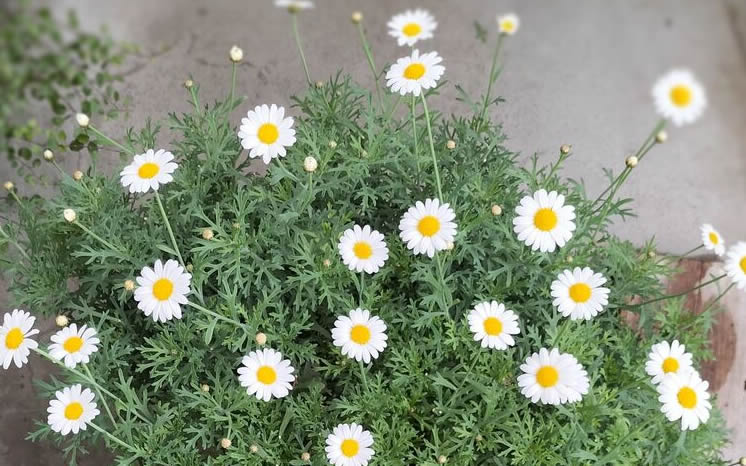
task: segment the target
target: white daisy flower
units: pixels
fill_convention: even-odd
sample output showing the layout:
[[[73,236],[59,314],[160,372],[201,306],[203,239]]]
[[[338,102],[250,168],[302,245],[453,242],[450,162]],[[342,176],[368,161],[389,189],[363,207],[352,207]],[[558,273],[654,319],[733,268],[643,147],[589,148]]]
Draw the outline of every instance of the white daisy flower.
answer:
[[[675,125],[680,126],[693,122],[699,118],[707,105],[707,101],[704,89],[695,78],[692,73],[686,70],[673,70],[658,79],[653,88],[652,93],[656,109],[661,116],[672,121]]]
[[[377,359],[379,355],[387,346],[386,324],[378,316],[371,316],[369,311],[358,308],[349,312],[349,316],[339,316],[332,331],[333,345],[342,348],[342,354],[356,360],[368,363],[373,359]]]
[[[333,432],[327,437],[325,450],[330,464],[337,466],[366,466],[375,453],[371,447],[374,443],[371,433],[365,430],[359,425],[354,423],[352,424],[341,424],[334,428]]]
[[[658,399],[662,403],[661,410],[666,416],[669,421],[676,421],[681,419],[681,430],[693,430],[698,428],[701,423],[706,423],[709,419],[711,404],[709,400],[710,396],[708,392],[709,383],[703,380],[695,370],[683,373],[667,375],[657,388],[660,395]]]
[[[413,46],[417,41],[433,38],[433,33],[437,26],[435,19],[427,10],[420,9],[408,10],[403,13],[393,16],[387,24],[389,28],[389,35],[395,37],[399,46]]]
[[[688,371],[693,370],[692,363],[692,354],[685,351],[685,345],[680,344],[678,340],[674,340],[670,345],[666,340],[653,345],[649,354],[645,369],[648,375],[652,376],[652,383],[657,384],[661,382],[667,374],[681,374]]]
[[[457,230],[457,225],[454,221],[456,215],[447,203],[441,205],[439,199],[427,199],[424,203],[419,201],[402,216],[399,226],[401,239],[407,243],[407,248],[412,250],[414,254],[426,254],[432,258],[436,251],[447,249],[449,243],[453,243]]]
[[[293,8],[297,10],[304,10],[314,8],[314,3],[309,0],[275,0],[275,6],[282,8]]]
[[[143,154],[135,155],[132,163],[124,168],[120,174],[122,187],[129,188],[129,193],[145,193],[149,190],[157,191],[160,186],[173,181],[172,173],[178,168],[178,165],[172,161],[174,158],[173,154],[162,149],[155,151],[149,149]]]
[[[387,85],[394,93],[398,92],[402,95],[411,94],[418,97],[424,89],[434,88],[445,70],[445,67],[438,64],[443,60],[436,52],[432,52],[420,55],[419,51],[415,49],[410,56],[398,59],[396,63],[392,65],[386,75]]]
[[[97,405],[94,401],[95,397],[93,392],[87,388],[83,390],[80,384],[76,384],[59,391],[55,393],[55,399],[51,400],[47,411],[49,414],[48,419],[48,423],[53,431],[57,432],[64,436],[70,433],[76,434],[82,430],[86,430],[87,424],[100,414]]]
[[[736,287],[742,290],[746,290],[746,242],[739,242],[730,248],[727,254],[727,258],[725,262],[725,270],[736,285]]]
[[[714,251],[718,256],[722,256],[725,252],[725,245],[724,240],[720,234],[709,224],[703,224],[700,228],[703,245],[708,250]]]
[[[190,293],[190,285],[191,275],[185,272],[176,260],[167,260],[165,264],[157,259],[152,270],[150,267],[144,267],[136,280],[139,286],[134,293],[134,297],[138,304],[138,308],[142,310],[146,316],[152,316],[154,321],[165,322],[174,318],[182,319],[181,306],[188,303],[186,296]]]
[[[497,17],[498,30],[501,34],[510,35],[514,35],[518,30],[520,26],[520,19],[516,14],[510,13],[509,14],[501,15]]]
[[[99,338],[96,337],[97,333],[94,328],[83,325],[80,328],[74,323],[60,330],[54,335],[51,338],[52,343],[49,348],[50,355],[56,359],[64,362],[65,366],[72,368],[76,367],[78,363],[87,364],[92,354],[98,351]]]
[[[521,393],[535,403],[541,400],[541,403],[555,405],[580,401],[583,395],[587,394],[589,389],[589,381],[587,373],[573,355],[565,353],[560,353],[558,349],[554,348],[550,351],[542,347],[539,352],[528,357],[520,367],[524,374],[518,376],[518,382],[521,389]]]
[[[35,318],[29,313],[22,310],[15,309],[10,313],[4,313],[3,323],[0,329],[0,360],[4,369],[8,369],[12,361],[18,369],[28,362],[28,356],[31,350],[38,347],[38,342],[28,338],[39,333],[37,329],[32,328],[35,322]]]
[[[282,398],[288,395],[292,388],[292,383],[295,379],[294,370],[288,359],[283,360],[281,353],[270,348],[266,348],[260,351],[253,351],[242,358],[242,366],[238,370],[240,384],[245,387],[248,395],[255,395],[257,399],[267,402],[273,398]]]
[[[609,289],[601,286],[606,283],[606,279],[602,274],[598,273],[587,267],[583,268],[575,267],[572,271],[564,270],[551,285],[551,296],[555,298],[553,304],[563,316],[568,317],[572,320],[584,319],[589,320],[603,310],[608,303]]]
[[[534,250],[538,250],[542,252],[552,252],[558,247],[563,247],[571,237],[576,227],[573,221],[576,216],[574,207],[564,204],[565,196],[554,191],[547,193],[545,189],[541,189],[530,196],[524,196],[515,210],[518,216],[513,219],[514,231],[518,234],[518,239]]]
[[[384,235],[373,229],[367,225],[361,228],[359,225],[354,225],[354,227],[345,231],[342,236],[338,245],[339,251],[344,263],[350,270],[358,272],[364,271],[369,274],[377,273],[388,258],[389,254],[387,246],[384,240]]]
[[[506,310],[505,305],[494,300],[490,302],[484,302],[477,304],[468,316],[469,327],[474,336],[474,341],[481,341],[482,348],[486,348],[504,350],[516,343],[513,336],[519,334],[518,317],[512,310]]]
[[[261,157],[266,165],[274,158],[286,156],[286,147],[290,147],[296,142],[295,131],[292,127],[295,120],[291,117],[285,117],[285,109],[274,104],[270,106],[266,105],[256,106],[254,110],[247,113],[247,117],[242,119],[238,134],[243,148],[247,149],[251,158]]]

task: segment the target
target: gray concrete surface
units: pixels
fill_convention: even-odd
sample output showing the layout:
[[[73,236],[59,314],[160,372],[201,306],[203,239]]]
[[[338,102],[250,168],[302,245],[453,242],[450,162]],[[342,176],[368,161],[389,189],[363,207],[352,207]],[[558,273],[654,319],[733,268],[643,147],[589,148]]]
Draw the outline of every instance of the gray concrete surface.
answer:
[[[691,67],[708,90],[709,109],[697,124],[669,131],[669,142],[651,152],[622,191],[633,198],[639,219],[614,227],[618,234],[639,243],[654,235],[665,252],[683,252],[697,243],[699,223],[712,222],[729,241],[746,239],[746,222],[743,218],[746,189],[746,5],[743,0],[700,1],[696,0],[543,0],[539,1],[443,0],[411,1],[317,0],[317,9],[302,13],[300,26],[313,79],[325,79],[342,67],[363,83],[371,84],[368,68],[349,16],[352,11],[361,9],[379,67],[407,53],[387,36],[385,24],[391,15],[408,7],[426,6],[440,22],[435,38],[420,45],[421,50],[438,50],[443,57],[448,81],[462,84],[474,97],[484,90],[491,48],[476,41],[472,23],[477,19],[491,30],[496,13],[516,11],[522,19],[521,31],[505,45],[505,69],[495,90],[508,100],[493,112],[504,123],[509,147],[527,156],[537,152],[544,161],[553,160],[561,143],[573,144],[575,152],[564,173],[585,180],[591,194],[603,190],[602,167],[622,168],[625,155],[635,150],[657,120],[649,93],[655,78],[672,67]],[[190,75],[202,85],[203,99],[209,101],[225,94],[231,77],[226,52],[233,43],[243,46],[248,63],[240,68],[237,91],[248,96],[245,112],[252,105],[266,103],[290,104],[289,95],[303,91],[304,79],[286,12],[273,8],[271,0],[153,1],[47,0],[60,15],[69,7],[78,9],[83,26],[93,30],[106,23],[116,38],[139,44],[147,54],[166,49],[150,60],[137,58],[138,71],[128,76],[124,91],[134,99],[130,121],[103,124],[108,133],[120,137],[128,125],[141,126],[147,117],[162,119],[171,111],[186,111],[189,107],[181,82]],[[30,369],[6,371],[0,381],[0,398],[13,407],[0,412],[0,466],[63,464],[50,450],[31,447],[20,440],[33,417],[42,418],[44,406],[29,389]],[[451,84],[433,105],[446,113],[466,111],[454,99],[456,94]],[[59,154],[70,171],[86,162],[77,156]],[[48,369],[34,364],[36,375]],[[106,464],[95,458],[87,464]],[[0,172],[7,174],[7,167],[0,164]]]

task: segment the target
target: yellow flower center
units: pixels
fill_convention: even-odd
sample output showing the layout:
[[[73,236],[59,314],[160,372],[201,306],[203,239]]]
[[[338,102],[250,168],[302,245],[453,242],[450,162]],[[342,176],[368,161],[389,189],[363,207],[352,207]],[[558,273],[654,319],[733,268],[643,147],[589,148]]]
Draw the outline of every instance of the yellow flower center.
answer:
[[[739,263],[740,267],[745,274],[746,272],[746,256],[744,256],[740,261]]]
[[[670,98],[674,105],[678,107],[684,107],[688,106],[691,102],[692,98],[692,94],[691,90],[688,86],[684,85],[677,85],[672,88],[670,92]]]
[[[679,369],[679,365],[678,360],[672,357],[668,357],[663,361],[662,368],[665,374],[666,373],[670,373],[675,372]]]
[[[257,135],[258,139],[264,144],[271,144],[275,142],[279,137],[279,133],[278,129],[276,125],[271,123],[266,123],[259,127]]]
[[[359,451],[360,447],[358,441],[351,439],[347,439],[342,442],[341,447],[342,454],[348,458],[352,458],[352,457],[356,456]]]
[[[80,350],[83,344],[83,339],[77,336],[73,336],[64,341],[63,347],[67,353],[74,353]]]
[[[591,296],[591,288],[587,284],[583,283],[577,283],[572,285],[569,289],[569,294],[571,299],[577,303],[583,303],[589,300]]]
[[[371,337],[371,333],[368,327],[361,324],[359,324],[352,327],[350,333],[350,339],[354,342],[362,345],[368,343]]]
[[[353,251],[356,257],[360,259],[367,259],[371,257],[373,253],[372,246],[371,248],[370,244],[364,241],[358,241],[353,247]]]
[[[714,232],[710,232],[708,236],[711,243],[715,244],[716,246],[719,242],[719,237]]]
[[[678,391],[677,397],[680,404],[683,408],[691,409],[695,407],[697,403],[697,396],[695,391],[691,388],[685,386]]]
[[[426,237],[431,237],[435,235],[440,229],[440,221],[435,216],[429,215],[422,218],[419,222],[417,228],[422,235]]]
[[[413,63],[408,65],[404,72],[404,76],[406,79],[415,80],[420,79],[424,75],[426,70],[424,65],[420,63]]]
[[[160,167],[155,163],[151,162],[147,162],[140,166],[138,170],[138,177],[145,179],[150,179],[156,176],[160,172]]]
[[[168,300],[171,296],[173,292],[173,283],[169,279],[165,278],[161,278],[154,283],[153,287],[152,292],[154,296],[157,300],[162,301]]]
[[[5,340],[5,345],[7,349],[14,350],[18,348],[22,343],[24,339],[24,335],[20,328],[16,327],[10,330],[6,335]]]
[[[513,32],[515,29],[515,23],[511,20],[507,19],[502,21],[501,28],[504,32]]]
[[[503,325],[501,321],[497,318],[493,317],[489,317],[484,320],[483,324],[484,330],[486,334],[491,336],[495,336],[499,335],[502,331]]]
[[[546,232],[550,231],[555,228],[558,222],[557,214],[550,208],[540,208],[536,213],[534,217],[534,224],[536,228],[542,231]]]
[[[557,383],[559,378],[559,374],[557,370],[552,366],[543,366],[536,372],[536,379],[538,384],[544,388],[548,388],[553,387]]]
[[[64,413],[65,418],[71,421],[76,421],[82,416],[83,412],[83,407],[81,403],[77,402],[72,402],[66,406]]]
[[[405,25],[402,29],[403,34],[407,36],[408,37],[413,37],[418,35],[421,31],[421,26],[418,24],[413,22]]]
[[[275,382],[277,378],[277,374],[275,370],[271,367],[266,365],[261,367],[257,370],[256,377],[259,382],[266,385],[270,385]]]

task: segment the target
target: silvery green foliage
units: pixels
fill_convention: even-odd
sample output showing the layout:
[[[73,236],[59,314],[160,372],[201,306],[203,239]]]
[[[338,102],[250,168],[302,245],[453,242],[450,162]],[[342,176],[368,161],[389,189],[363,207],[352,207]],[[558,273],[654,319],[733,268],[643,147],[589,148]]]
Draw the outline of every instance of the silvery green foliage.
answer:
[[[367,92],[340,75],[294,101],[298,141],[281,162],[272,161],[265,176],[250,175],[229,110],[251,103],[225,101],[168,119],[173,141],[158,138],[158,126],[149,124],[128,133],[125,145],[139,153],[149,148],[168,147],[180,163],[173,182],[160,189],[180,249],[193,274],[191,299],[244,324],[240,328],[187,308],[183,319],[157,325],[144,316],[123,284],[156,260],[174,257],[165,226],[152,196],[129,196],[115,175],[91,171],[80,183],[66,177],[52,200],[25,199],[12,231],[31,259],[7,258],[16,304],[40,315],[67,314],[72,321],[98,328],[102,347],[88,366],[103,386],[126,402],[116,406],[116,426],[100,415],[97,423],[136,448],[133,452],[90,430],[76,437],[61,438],[42,423],[30,437],[58,442],[75,462],[84,442],[106,442],[122,465],[302,465],[301,454],[309,451],[312,465],[325,465],[324,440],[336,424],[358,422],[375,436],[373,465],[435,465],[442,454],[450,465],[663,464],[693,465],[722,464],[718,453],[726,440],[723,419],[715,407],[710,422],[687,434],[665,419],[644,367],[649,345],[661,339],[679,338],[700,362],[706,356],[711,314],[693,317],[674,299],[621,312],[630,298],[662,296],[659,278],[667,273],[666,259],[651,257],[652,242],[639,249],[606,232],[611,220],[631,217],[629,199],[613,200],[606,216],[586,193],[582,183],[561,178],[561,157],[535,157],[525,163],[504,147],[502,127],[480,119],[481,108],[464,104],[465,116],[449,117],[430,112],[445,198],[456,211],[459,230],[454,249],[437,254],[443,269],[432,259],[410,254],[398,237],[398,220],[412,203],[436,195],[423,115],[418,105],[415,143],[408,99],[388,118],[397,97],[387,97],[383,111]],[[355,223],[368,224],[385,235],[391,256],[379,273],[365,278],[361,304],[387,322],[389,345],[362,378],[361,367],[333,346],[330,332],[337,317],[359,306],[360,278],[343,265],[336,248],[341,233]],[[592,388],[580,403],[554,407],[531,404],[516,388],[520,363],[539,348],[554,346],[574,355],[588,371]],[[540,188],[562,192],[578,214],[577,230],[568,245],[552,254],[534,253],[516,238],[512,228],[513,211],[522,196]],[[288,397],[266,403],[246,395],[235,374],[243,355],[260,347],[254,341],[257,331],[267,335],[267,346],[281,351],[296,367],[297,382]],[[567,321],[551,306],[550,285],[560,271],[573,266],[588,266],[609,278],[610,305],[591,321]],[[495,298],[519,314],[521,330],[516,346],[505,351],[483,350],[470,334],[465,316],[475,303]],[[108,248],[62,218],[63,208],[76,208],[79,221],[117,248]],[[80,379],[67,372],[39,385],[44,396]],[[307,155],[317,157],[318,167],[311,177],[302,167]],[[222,437],[232,440],[229,450],[219,447]],[[206,241],[200,233],[211,228],[215,237]],[[502,215],[492,215],[493,204],[502,206]]]

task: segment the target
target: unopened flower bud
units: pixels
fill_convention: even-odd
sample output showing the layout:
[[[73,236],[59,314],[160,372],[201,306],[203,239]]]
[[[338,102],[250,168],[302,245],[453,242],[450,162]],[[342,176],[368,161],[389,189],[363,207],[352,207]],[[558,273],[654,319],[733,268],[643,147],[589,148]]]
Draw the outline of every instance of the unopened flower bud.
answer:
[[[304,159],[304,170],[310,173],[314,172],[317,168],[318,167],[318,163],[316,159],[311,156],[309,156]]]
[[[448,242],[446,246],[446,249],[449,250],[453,250],[455,246],[453,242]]]
[[[184,83],[184,87],[188,89],[190,89],[193,87],[194,83],[192,79],[187,79]]]
[[[61,327],[65,327],[69,324],[69,319],[64,315],[58,315],[55,320],[57,326]]]
[[[133,291],[135,288],[135,283],[133,280],[129,279],[127,279],[126,281],[125,279],[123,286],[126,291]]]
[[[502,213],[502,207],[499,205],[496,204],[491,207],[491,211],[494,216],[500,216]]]
[[[71,209],[65,209],[63,212],[63,216],[66,221],[71,223],[76,221],[77,217],[75,210]]]
[[[77,123],[80,127],[87,128],[89,125],[90,121],[89,116],[83,113],[78,113],[76,114],[76,119]]]
[[[333,140],[330,140],[328,144],[331,149],[335,149],[337,146],[337,142]]]
[[[627,167],[632,168],[636,167],[638,163],[638,158],[635,156],[630,156],[626,159],[625,163]]]
[[[447,461],[447,457],[444,455],[442,455],[438,457],[438,463],[441,464],[445,464]]]
[[[262,345],[266,344],[267,340],[267,336],[264,333],[260,332],[256,334],[255,339],[256,343],[260,345]]]
[[[232,443],[230,439],[226,438],[222,438],[224,439],[221,439],[220,444],[223,449],[227,449],[231,447]]]
[[[746,466],[746,457],[741,457],[739,460],[739,464],[742,466]]]
[[[258,451],[258,446],[254,444],[252,444],[249,448],[250,452],[253,453],[257,453]]]
[[[52,161],[54,159],[54,155],[52,151],[48,149],[46,149],[45,151],[44,149],[43,155],[44,159],[48,161]]]
[[[456,142],[453,140],[448,140],[446,144],[447,149],[451,150],[455,149],[456,145]]]
[[[568,255],[566,259],[567,262],[569,263],[573,263],[574,259],[573,256],[569,255]]]
[[[656,252],[652,250],[648,252],[648,257],[651,258],[655,258],[656,256]]]
[[[234,63],[238,63],[242,61],[243,57],[243,51],[239,46],[235,45],[230,48],[229,54],[230,60]]]
[[[476,435],[475,440],[479,442],[483,441],[483,436],[481,434],[477,434],[477,437]]]
[[[323,264],[327,268],[331,266],[331,261],[328,259],[324,259]]]
[[[324,86],[324,82],[322,81],[316,81],[315,86],[320,89],[321,88]]]
[[[79,170],[76,170],[72,175],[74,180],[79,181],[83,178],[83,172]]]
[[[10,181],[6,181],[3,186],[6,190],[10,191],[14,189],[14,183]]]
[[[201,234],[202,238],[206,240],[210,240],[214,237],[214,233],[212,229],[208,228],[204,228],[206,229],[203,229]]]
[[[361,12],[357,11],[356,11],[352,13],[351,18],[351,19],[354,24],[358,24],[362,22],[363,18],[363,14]]]
[[[311,456],[309,452],[303,452],[301,456],[301,460],[304,461],[310,461]]]
[[[668,138],[667,134],[664,130],[660,130],[656,135],[655,139],[657,143],[664,143],[667,139]],[[746,463],[742,463],[742,464],[746,464]]]
[[[560,152],[564,155],[568,155],[571,150],[572,146],[568,144],[564,144],[560,146]]]
[[[186,266],[187,271],[192,272],[193,270],[193,264],[189,263]]]

